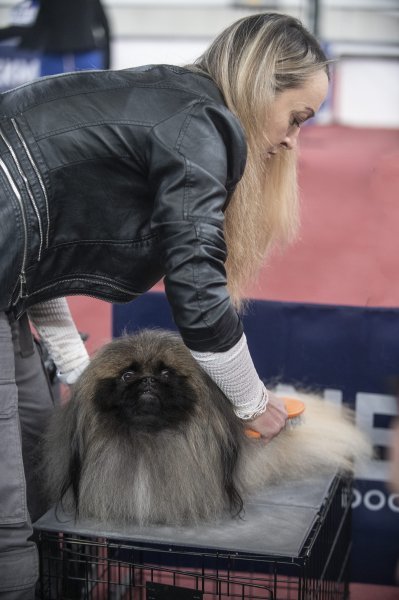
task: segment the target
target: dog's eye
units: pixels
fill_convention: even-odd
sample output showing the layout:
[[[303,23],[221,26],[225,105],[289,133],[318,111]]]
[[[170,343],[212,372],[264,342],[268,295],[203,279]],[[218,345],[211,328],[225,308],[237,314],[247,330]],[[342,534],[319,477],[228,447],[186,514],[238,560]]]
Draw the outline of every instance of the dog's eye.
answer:
[[[121,377],[122,381],[127,382],[131,381],[135,376],[135,372],[133,371],[126,371]]]
[[[163,378],[168,378],[170,373],[168,369],[162,369],[160,373]]]

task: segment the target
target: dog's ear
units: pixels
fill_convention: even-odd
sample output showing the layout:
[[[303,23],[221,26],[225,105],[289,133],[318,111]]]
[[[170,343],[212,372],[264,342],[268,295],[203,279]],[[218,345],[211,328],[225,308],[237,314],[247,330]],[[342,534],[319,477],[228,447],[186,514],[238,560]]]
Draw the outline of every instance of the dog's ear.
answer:
[[[230,435],[228,441],[222,448],[222,456],[221,456],[223,472],[223,484],[228,500],[231,514],[235,517],[238,516],[242,513],[244,505],[242,498],[235,484],[235,476],[239,452],[239,443]]]
[[[61,409],[63,413],[63,417],[62,421],[65,427],[64,431],[63,440],[65,445],[66,457],[64,472],[60,474],[62,478],[60,484],[60,498],[61,503],[70,489],[72,493],[73,505],[77,516],[79,509],[80,482],[84,458],[84,447],[83,438],[78,423],[78,418],[79,404],[76,397],[70,400],[66,406]]]
[[[119,395],[117,384],[115,378],[101,378],[96,382],[95,387],[95,391],[93,395],[93,403],[97,410],[101,412],[106,412],[115,407],[116,403],[116,399]]]
[[[223,477],[223,484],[230,508],[231,516],[239,516],[243,510],[244,504],[236,485],[236,471],[241,448],[245,439],[244,429],[242,421],[236,416],[232,404],[216,384],[208,375],[204,373],[204,379],[208,388],[209,398],[211,405],[218,415],[218,419],[222,424],[223,433],[220,437],[220,445],[221,461]]]

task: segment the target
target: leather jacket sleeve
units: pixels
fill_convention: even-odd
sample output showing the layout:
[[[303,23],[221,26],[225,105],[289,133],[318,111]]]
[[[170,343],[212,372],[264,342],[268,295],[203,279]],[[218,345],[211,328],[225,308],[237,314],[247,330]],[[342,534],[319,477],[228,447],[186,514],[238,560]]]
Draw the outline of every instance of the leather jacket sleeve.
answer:
[[[238,121],[224,106],[200,101],[195,103],[187,115],[177,114],[154,127],[150,135],[149,158],[149,176],[151,189],[155,200],[152,225],[159,235],[162,262],[165,270],[165,290],[177,325],[185,343],[191,350],[215,352],[226,351],[236,344],[243,332],[241,321],[231,302],[226,286],[226,247],[223,234],[224,210],[230,194],[243,173],[246,156],[246,145],[242,129]]]

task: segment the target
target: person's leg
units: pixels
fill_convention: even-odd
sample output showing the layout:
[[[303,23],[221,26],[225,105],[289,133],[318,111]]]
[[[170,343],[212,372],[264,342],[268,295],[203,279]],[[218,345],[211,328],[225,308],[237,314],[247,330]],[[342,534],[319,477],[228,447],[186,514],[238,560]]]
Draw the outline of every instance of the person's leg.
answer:
[[[63,58],[63,54],[59,53],[55,53],[51,54],[47,53],[43,53],[41,57],[40,64],[40,76],[48,76],[56,74],[64,73]]]
[[[80,52],[76,52],[74,55],[74,70],[79,71],[83,70],[104,69],[105,67],[105,56],[103,50],[90,50],[92,51]]]
[[[22,449],[26,483],[28,512],[33,523],[49,509],[49,502],[45,496],[40,468],[41,440],[49,419],[54,409],[53,389],[50,385],[38,348],[32,337],[27,319],[23,317],[19,322],[12,324],[15,362],[15,375],[18,392],[18,405],[22,439]]]
[[[26,486],[22,453],[21,433],[18,412],[18,393],[15,376],[14,350],[10,325],[6,315],[0,311],[0,474],[0,600],[30,600],[34,598],[35,586],[38,576],[38,556],[36,546],[29,538],[33,533],[26,500]]]

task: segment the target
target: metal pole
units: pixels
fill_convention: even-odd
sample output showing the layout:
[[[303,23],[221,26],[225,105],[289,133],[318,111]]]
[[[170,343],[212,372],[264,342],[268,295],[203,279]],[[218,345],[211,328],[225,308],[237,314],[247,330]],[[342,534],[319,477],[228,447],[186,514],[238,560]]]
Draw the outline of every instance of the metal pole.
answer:
[[[309,0],[309,25],[312,32],[318,38],[320,31],[320,0]]]

